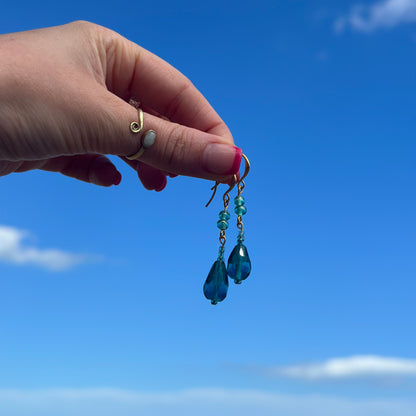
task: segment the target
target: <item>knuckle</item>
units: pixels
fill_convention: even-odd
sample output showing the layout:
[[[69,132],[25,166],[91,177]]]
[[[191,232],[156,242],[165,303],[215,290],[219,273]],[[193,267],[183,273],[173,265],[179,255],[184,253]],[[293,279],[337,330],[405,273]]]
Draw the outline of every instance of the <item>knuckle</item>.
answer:
[[[163,155],[168,167],[176,171],[180,171],[183,167],[183,163],[186,157],[188,148],[188,135],[186,131],[182,126],[178,125],[173,125],[167,135],[167,139],[165,142],[164,154]]]
[[[103,37],[112,31],[103,26],[84,20],[75,20],[66,26],[76,33],[87,38],[98,38]]]
[[[76,31],[89,31],[99,25],[97,25],[91,22],[84,20],[77,20],[67,24],[69,25],[67,26]]]
[[[170,119],[175,119],[176,115],[180,109],[186,96],[186,92],[193,87],[192,83],[189,79],[184,76],[181,84],[178,88],[178,92],[174,95],[167,105],[165,109],[164,114]]]

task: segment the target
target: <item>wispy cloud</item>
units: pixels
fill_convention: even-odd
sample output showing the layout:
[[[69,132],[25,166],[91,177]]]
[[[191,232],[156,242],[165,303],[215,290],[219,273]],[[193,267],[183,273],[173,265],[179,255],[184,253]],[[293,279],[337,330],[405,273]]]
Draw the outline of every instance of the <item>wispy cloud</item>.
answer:
[[[256,415],[271,416],[278,414],[293,416],[317,415],[322,416],[414,416],[416,412],[416,400],[392,400],[383,399],[377,400],[360,400],[314,395],[292,395],[256,390],[209,389],[205,388],[168,392],[147,392],[112,389],[64,389],[42,390],[0,390],[0,414],[19,416],[76,416],[88,416],[92,415],[109,416],[119,415],[126,416],[148,415],[157,416],[212,416],[227,416],[231,415],[248,416]]]
[[[416,360],[390,357],[384,357],[372,355],[360,355],[343,358],[333,358],[323,362],[270,368],[266,370],[267,374],[274,376],[291,378],[312,381],[327,380],[347,379],[368,377],[372,378],[389,377],[416,377]]]
[[[88,260],[90,256],[70,253],[56,249],[40,249],[36,247],[24,245],[24,239],[28,237],[28,232],[11,227],[0,225],[0,261],[11,263],[18,265],[30,264],[37,265],[50,270],[55,271],[65,270]]]
[[[392,28],[400,24],[416,22],[416,0],[383,0],[368,6],[360,5],[353,6],[349,14],[336,20],[334,29],[338,32],[342,32],[348,27],[356,31],[369,33],[382,28]]]

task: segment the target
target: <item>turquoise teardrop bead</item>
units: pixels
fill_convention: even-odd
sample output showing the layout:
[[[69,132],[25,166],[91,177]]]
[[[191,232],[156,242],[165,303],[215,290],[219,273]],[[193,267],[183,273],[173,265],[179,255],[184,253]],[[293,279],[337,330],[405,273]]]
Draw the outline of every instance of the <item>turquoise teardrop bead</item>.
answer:
[[[227,273],[235,282],[237,284],[241,283],[241,281],[246,279],[249,275],[251,271],[251,262],[248,253],[247,249],[240,241],[234,248],[230,255],[228,260]]]
[[[206,298],[214,305],[224,300],[227,294],[228,286],[228,280],[226,267],[224,261],[217,260],[213,264],[206,280],[203,287],[203,291]]]

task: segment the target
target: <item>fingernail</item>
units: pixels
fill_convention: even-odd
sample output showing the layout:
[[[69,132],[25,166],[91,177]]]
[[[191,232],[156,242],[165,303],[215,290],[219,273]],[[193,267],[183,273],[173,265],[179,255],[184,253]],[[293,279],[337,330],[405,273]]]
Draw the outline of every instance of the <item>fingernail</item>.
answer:
[[[163,179],[160,185],[156,188],[155,189],[156,192],[159,192],[163,190],[166,186],[167,185],[167,181],[166,177],[163,177]]]
[[[234,146],[221,144],[209,144],[203,153],[202,162],[204,169],[211,173],[222,175],[226,175],[235,174],[239,169],[241,163],[242,151],[240,148]]]
[[[117,170],[113,178],[113,185],[119,185],[120,183],[122,178],[120,173]]]

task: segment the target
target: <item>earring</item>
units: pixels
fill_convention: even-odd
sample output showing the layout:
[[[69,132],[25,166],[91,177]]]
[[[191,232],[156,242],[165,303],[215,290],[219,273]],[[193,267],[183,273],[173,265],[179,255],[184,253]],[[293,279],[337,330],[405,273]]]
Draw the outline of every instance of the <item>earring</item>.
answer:
[[[217,222],[217,227],[220,231],[219,239],[220,243],[219,254],[217,259],[212,266],[203,287],[203,291],[206,298],[212,302],[210,303],[214,305],[225,299],[228,289],[228,281],[227,270],[224,261],[224,255],[226,239],[225,232],[229,225],[228,222],[230,215],[228,209],[230,198],[229,193],[234,187],[237,181],[237,177],[234,174],[234,179],[233,183],[223,196],[224,208],[219,214],[219,219]],[[206,204],[206,208],[211,203],[216,193],[219,182],[216,182],[212,189],[214,191],[210,201]]]
[[[248,277],[251,271],[251,263],[247,249],[243,243],[245,239],[244,234],[244,227],[242,219],[242,216],[246,214],[247,210],[245,206],[245,201],[242,195],[245,185],[244,179],[246,178],[250,169],[250,164],[246,156],[243,153],[243,157],[245,161],[245,171],[243,175],[239,180],[237,184],[238,192],[237,196],[234,199],[235,206],[234,211],[237,216],[237,227],[239,231],[237,239],[237,244],[232,251],[229,257],[227,267],[227,273],[229,277],[233,279],[236,284],[239,284]]]

